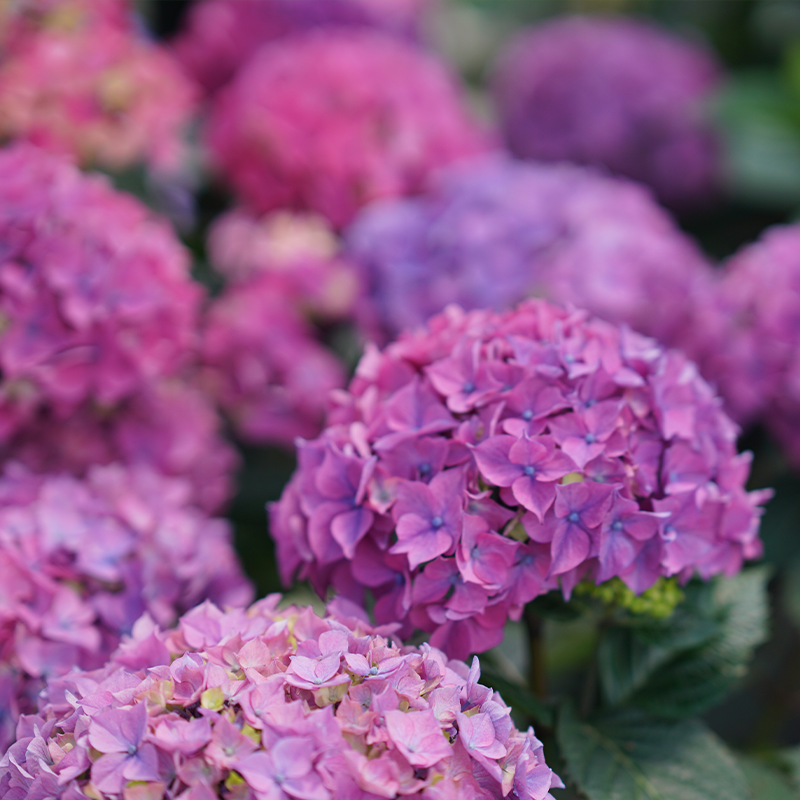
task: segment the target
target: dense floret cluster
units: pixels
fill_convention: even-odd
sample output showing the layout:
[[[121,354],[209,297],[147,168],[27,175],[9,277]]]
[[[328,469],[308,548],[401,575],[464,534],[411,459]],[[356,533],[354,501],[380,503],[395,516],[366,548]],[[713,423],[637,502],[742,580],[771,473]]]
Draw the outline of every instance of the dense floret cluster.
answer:
[[[173,42],[175,52],[187,71],[208,91],[215,91],[228,82],[260,47],[288,35],[323,26],[348,26],[373,27],[405,36],[416,36],[423,9],[430,0],[200,0],[190,8],[184,28]]]
[[[12,462],[0,479],[0,746],[6,747],[19,714],[35,711],[35,697],[45,678],[63,675],[75,667],[92,670],[103,665],[124,634],[130,633],[136,620],[146,612],[162,626],[172,625],[182,613],[207,598],[221,604],[247,604],[253,595],[233,552],[230,528],[224,520],[210,519],[188,502],[189,488],[185,481],[166,478],[144,467],[127,469],[117,465],[90,468],[85,481],[66,475],[37,476]]]
[[[420,324],[452,301],[467,309],[488,308],[503,310],[532,294],[586,309],[611,322],[624,323],[671,346],[684,346],[691,354],[704,333],[702,325],[714,272],[699,250],[640,186],[575,166],[522,163],[494,157],[452,168],[439,176],[434,187],[421,198],[385,201],[365,210],[347,232],[347,256],[360,267],[367,297],[361,314],[362,324],[378,342],[391,338],[405,328]]]
[[[750,458],[735,452],[736,426],[720,409],[721,402],[685,357],[633,332],[532,299],[507,313],[465,312],[453,305],[418,332],[405,335],[384,351],[368,350],[347,393],[342,393],[321,437],[299,444],[299,467],[279,502],[271,507],[271,529],[285,582],[298,572],[322,592],[330,586],[359,603],[370,589],[378,622],[403,621],[403,635],[416,628],[432,633],[430,643],[455,656],[482,651],[500,642],[507,617],[518,618],[526,602],[560,585],[566,596],[582,578],[601,582],[617,576],[638,594],[662,576],[732,574],[761,553],[758,505],[769,493],[744,491]]]
[[[232,282],[243,282],[268,273],[278,292],[304,314],[322,320],[332,320],[350,317],[361,289],[356,269],[341,257],[339,240],[324,219],[316,215],[279,211],[258,218],[242,210],[235,210],[217,217],[210,229],[207,249],[214,268]]]
[[[297,297],[283,291],[271,273],[265,272],[248,281],[230,286],[210,307],[205,326],[202,349],[204,385],[230,419],[239,436],[249,442],[292,446],[296,436],[315,436],[321,429],[329,392],[345,384],[344,369],[334,354],[315,338],[313,328],[296,310]]]
[[[196,89],[166,50],[145,38],[136,28],[127,3],[111,0],[88,3],[84,0],[24,0],[6,4],[6,13],[0,17],[0,38],[7,40],[0,62],[0,138],[25,139],[52,151],[68,154],[83,164],[93,164],[116,170],[144,161],[156,169],[177,170],[184,151],[183,137],[195,105]]]
[[[320,212],[338,227],[348,222],[362,205],[374,199],[421,192],[431,170],[486,150],[487,137],[470,118],[455,81],[442,64],[418,48],[387,35],[363,29],[338,28],[285,39],[260,51],[216,98],[209,121],[207,140],[220,172],[248,205],[261,214],[280,207]]]
[[[92,403],[84,404],[64,419],[49,413],[41,413],[16,435],[0,447],[0,461],[18,460],[39,473],[66,472],[81,476],[94,464],[121,463],[148,466],[166,475],[185,478],[191,487],[193,502],[209,513],[220,511],[234,494],[233,475],[240,462],[236,452],[222,435],[222,420],[208,396],[184,380],[167,380],[152,384],[112,408],[104,408]]]
[[[64,419],[86,402],[108,407],[149,386],[152,382],[175,373],[185,361],[189,349],[195,345],[197,315],[203,292],[190,278],[188,256],[166,224],[158,220],[136,199],[113,190],[103,178],[81,174],[74,166],[25,144],[0,152],[0,371],[0,440],[7,439],[43,410]]]
[[[729,260],[722,277],[717,306],[708,310],[717,337],[709,340],[702,364],[704,374],[717,383],[732,415],[743,424],[763,421],[771,428],[792,458],[800,462],[800,307],[800,225],[772,227],[757,242],[742,249]]]
[[[430,647],[399,647],[357,618],[318,617],[311,609],[278,609],[275,594],[249,608],[224,612],[208,602],[183,616],[176,630],[164,633],[145,616],[103,670],[76,673],[48,682],[40,714],[21,719],[15,742],[0,761],[0,795],[17,798],[127,797],[210,798],[220,797],[321,800],[382,798],[416,795],[438,800],[513,796],[522,800],[553,800],[548,789],[563,786],[544,761],[542,747],[532,731],[518,732],[501,697],[481,684],[477,658],[470,669]]]
[[[683,40],[656,26],[629,18],[569,17],[548,21],[513,38],[502,55],[494,75],[494,95],[508,145],[517,156],[547,160],[565,160],[602,166],[650,185],[663,201],[677,206],[705,201],[713,191],[718,173],[718,155],[715,137],[703,109],[720,80],[720,69],[711,53],[694,42]]]

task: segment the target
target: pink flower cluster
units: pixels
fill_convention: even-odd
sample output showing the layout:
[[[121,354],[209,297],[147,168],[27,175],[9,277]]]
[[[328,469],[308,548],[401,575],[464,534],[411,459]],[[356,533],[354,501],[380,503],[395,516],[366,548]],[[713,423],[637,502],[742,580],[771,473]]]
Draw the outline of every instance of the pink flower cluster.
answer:
[[[742,424],[763,421],[773,432],[794,461],[800,462],[800,300],[800,225],[772,227],[755,243],[744,248],[732,257],[725,266],[719,288],[717,304],[707,311],[716,336],[709,338],[701,364],[705,376],[716,382],[730,412]]]
[[[119,465],[91,468],[83,481],[67,475],[36,476],[11,462],[0,480],[0,746],[5,747],[18,715],[35,709],[34,699],[44,679],[65,674],[72,668],[94,669],[102,666],[119,642],[145,611],[161,625],[172,625],[180,614],[207,598],[223,604],[246,604],[252,597],[251,589],[241,571],[231,544],[231,532],[225,520],[208,518],[188,502],[189,488],[185,481],[167,478],[144,467],[127,469]]]
[[[0,447],[0,461],[17,460],[39,473],[68,472],[82,477],[92,465],[119,462],[150,467],[166,475],[185,478],[191,487],[193,502],[209,513],[219,512],[234,494],[233,475],[240,462],[234,448],[221,436],[222,420],[208,396],[185,380],[166,380],[151,384],[114,407],[101,409],[88,402],[63,419],[50,413],[42,413],[8,442]]]
[[[518,618],[526,602],[560,585],[566,596],[582,578],[600,583],[618,575],[634,592],[643,592],[661,576],[732,574],[761,553],[758,506],[770,493],[744,491],[751,458],[735,453],[736,428],[692,363],[677,351],[664,351],[651,339],[539,300],[528,300],[512,312],[465,311],[453,305],[418,332],[404,335],[382,352],[372,349],[364,355],[348,393],[342,393],[321,437],[299,444],[299,467],[279,502],[271,506],[271,526],[283,579],[288,582],[297,571],[323,593],[329,586],[358,603],[369,589],[378,622],[402,621],[401,636],[415,628],[431,632],[431,644],[459,657],[497,645],[507,617]]]
[[[207,315],[202,344],[203,384],[232,422],[239,436],[247,441],[258,444],[276,444],[291,447],[296,436],[315,436],[321,429],[329,392],[345,384],[344,369],[334,354],[315,338],[313,328],[296,309],[297,297],[283,290],[271,272],[264,272],[250,280],[232,285],[212,302]]]
[[[21,718],[16,739],[0,761],[0,795],[10,798],[155,797],[207,800],[218,797],[264,800],[367,800],[417,795],[436,800],[474,800],[512,796],[521,800],[553,800],[549,790],[563,785],[545,763],[541,744],[532,731],[517,731],[501,696],[478,683],[480,673],[477,658],[470,669],[425,644],[421,648],[399,647],[357,618],[318,617],[311,609],[276,608],[280,597],[273,595],[249,608],[224,612],[208,602],[183,616],[176,630],[164,633],[145,616],[103,670],[76,673],[49,682],[39,715]]]
[[[714,190],[718,169],[717,141],[703,108],[720,81],[720,68],[710,51],[653,25],[629,18],[565,17],[545,22],[514,37],[501,56],[494,75],[494,95],[509,148],[520,157],[601,165],[651,186],[663,201],[673,205],[688,205],[705,201]]]
[[[325,320],[347,318],[352,314],[360,291],[359,277],[355,269],[340,256],[338,239],[325,220],[317,215],[278,211],[258,218],[238,208],[215,219],[210,229],[207,247],[211,264],[232,282],[243,283],[269,272],[275,293],[283,295],[289,303],[306,315]]]
[[[160,378],[176,373],[195,344],[197,317],[203,290],[190,279],[188,257],[170,230],[135,199],[113,190],[102,178],[84,175],[70,164],[25,144],[0,152],[0,370],[0,438],[7,438],[45,407],[58,417],[66,417],[87,401],[111,406]]]
[[[89,3],[84,0],[22,0],[0,19],[1,36],[10,43],[0,61],[0,138],[25,139],[55,152],[69,154],[83,164],[94,164],[118,170],[140,161],[162,170],[177,170],[184,153],[183,136],[195,107],[196,89],[166,50],[144,38],[136,29],[126,2],[105,0]]]
[[[336,228],[347,223],[361,206],[377,198],[421,192],[431,170],[486,150],[488,138],[469,116],[454,79],[434,57],[385,33],[355,28],[335,28],[287,38],[262,49],[215,98],[208,125],[207,142],[219,170],[243,201],[260,214],[278,208],[315,211],[325,215]]]
[[[363,211],[346,233],[345,256],[359,267],[365,288],[359,314],[362,324],[377,341],[387,341],[407,327],[418,325],[453,301],[467,310],[481,308],[505,309],[532,294],[584,308],[610,322],[624,323],[670,346],[682,347],[692,354],[705,337],[705,318],[714,288],[714,271],[700,251],[642,186],[577,166],[527,163],[494,156],[443,170],[422,197],[383,201]]]
[[[228,82],[258,49],[269,42],[321,26],[348,26],[373,27],[407,36],[414,35],[419,25],[422,11],[430,0],[202,0],[191,5],[185,27],[173,42],[174,50],[186,70],[209,91],[215,91]]]

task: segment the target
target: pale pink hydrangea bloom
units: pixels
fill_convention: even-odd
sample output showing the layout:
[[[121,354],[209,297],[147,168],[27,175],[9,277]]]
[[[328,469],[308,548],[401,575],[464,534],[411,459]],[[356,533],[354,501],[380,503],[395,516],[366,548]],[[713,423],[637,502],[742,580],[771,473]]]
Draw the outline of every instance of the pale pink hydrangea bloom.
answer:
[[[178,170],[185,153],[184,135],[195,109],[197,90],[168,51],[137,32],[127,4],[108,0],[88,3],[84,0],[61,0],[57,3],[23,0],[0,21],[9,44],[0,60],[0,138],[26,140],[58,153],[68,154],[81,163],[119,170],[141,161],[164,173]]]
[[[339,604],[339,614],[321,618],[308,608],[278,608],[279,596],[271,595],[248,609],[222,610],[207,602],[183,616],[175,630],[165,632],[145,615],[104,668],[51,679],[41,697],[39,714],[21,718],[15,740],[0,761],[0,795],[18,798],[134,797],[209,800],[219,796],[261,800],[367,800],[414,795],[436,800],[478,800],[510,796],[523,800],[553,800],[550,789],[564,786],[545,762],[543,748],[532,729],[518,732],[500,695],[481,685],[477,657],[469,668],[429,646],[400,647],[389,638],[393,628],[373,630],[345,604]]]
[[[222,434],[222,421],[210,398],[187,381],[175,379],[150,384],[115,406],[99,407],[93,403],[84,404],[65,419],[43,412],[17,435],[0,447],[0,461],[18,460],[39,473],[67,471],[82,477],[92,465],[116,462],[150,467],[166,475],[185,478],[191,487],[193,502],[209,513],[220,511],[234,494],[234,474],[240,462],[236,452]]]
[[[360,291],[359,277],[354,267],[341,258],[339,240],[324,218],[314,214],[279,211],[257,217],[240,208],[216,217],[210,228],[207,247],[210,261],[214,268],[232,282],[248,281],[259,275],[270,274],[278,292],[290,299],[301,312],[325,320],[348,318],[352,314]]]
[[[772,430],[792,460],[800,464],[800,280],[800,225],[775,226],[766,231],[759,241],[743,248],[728,261],[722,274],[717,303],[707,310],[709,319],[714,325],[716,336],[708,341],[701,365],[706,376],[717,383],[731,413],[742,425],[761,421]]]
[[[361,206],[377,198],[419,193],[432,170],[488,149],[488,135],[470,118],[455,79],[437,59],[412,45],[376,31],[338,28],[287,38],[262,49],[214,99],[206,139],[219,172],[246,204],[260,214],[278,208],[318,211],[338,227],[347,223]]]
[[[159,379],[177,374],[196,345],[198,311],[204,290],[190,278],[188,255],[166,223],[155,218],[137,199],[114,190],[102,177],[84,175],[74,166],[27,144],[0,152],[0,365],[0,440],[8,438],[42,411],[64,419],[88,401],[103,406],[116,404]]]
[[[719,171],[719,146],[705,107],[721,82],[721,68],[711,50],[649,22],[623,17],[581,16],[550,19],[515,36],[504,49],[495,70],[493,90],[506,140],[513,154],[525,158],[602,165],[615,172],[649,184],[662,201],[677,207],[705,203],[715,190]]]
[[[228,82],[262,45],[287,36],[322,26],[349,26],[372,27],[407,37],[417,35],[423,12],[431,0],[200,0],[191,5],[182,30],[172,42],[174,51],[185,69],[209,92],[216,90]]]
[[[284,582],[298,573],[323,594],[330,587],[360,604],[369,589],[378,622],[401,621],[403,635],[416,628],[432,633],[431,644],[459,657],[497,645],[507,618],[518,619],[526,602],[558,586],[567,597],[579,580],[605,581],[616,576],[639,594],[662,576],[732,575],[763,550],[758,531],[761,504],[771,493],[745,491],[751,454],[736,454],[736,425],[721,411],[721,402],[685,356],[638,334],[540,300],[529,300],[509,312],[474,311],[467,313],[454,305],[382,351],[370,347],[363,357],[348,392],[341,392],[320,438],[299,442],[299,467],[278,503],[271,505],[271,529]]]
[[[6,747],[19,713],[32,713],[43,680],[64,674],[73,668],[92,669],[102,666],[123,635],[130,633],[135,622],[145,611],[162,626],[172,625],[181,614],[206,598],[228,606],[249,602],[253,593],[237,562],[227,521],[209,518],[189,502],[190,486],[183,480],[168,478],[145,467],[126,468],[119,465],[90,468],[84,481],[67,475],[38,476],[11,462],[0,479],[0,687],[7,683],[5,692],[0,689],[0,746]]]
[[[291,447],[296,436],[315,436],[321,429],[329,391],[344,386],[345,378],[344,368],[335,355],[316,339],[313,326],[298,313],[296,295],[286,291],[270,272],[263,272],[250,280],[233,284],[210,304],[205,325],[202,345],[203,385],[231,421],[238,435],[246,441],[259,444],[276,444]]]

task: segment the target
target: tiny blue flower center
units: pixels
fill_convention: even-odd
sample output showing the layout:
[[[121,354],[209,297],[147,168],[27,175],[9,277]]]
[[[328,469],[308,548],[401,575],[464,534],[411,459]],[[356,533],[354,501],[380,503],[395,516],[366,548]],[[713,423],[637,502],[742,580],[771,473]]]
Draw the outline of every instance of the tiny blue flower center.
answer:
[[[524,420],[528,421],[532,419],[533,415],[533,411],[529,409],[526,409],[521,415]]]
[[[620,520],[616,520],[612,525],[612,529],[618,531],[623,529],[623,525],[621,521]]]
[[[527,476],[533,476],[536,470],[535,469],[532,465],[526,465],[523,469],[524,474]]]
[[[426,462],[422,462],[418,468],[420,475],[426,475],[430,473],[432,468],[430,463]]]
[[[469,381],[464,384],[463,389],[463,393],[470,394],[475,391],[475,383]]]
[[[589,444],[593,444],[596,440],[596,439],[595,435],[591,433],[587,433],[585,437],[585,441]]]
[[[127,753],[128,756],[132,756],[136,754],[137,750],[137,749],[136,745],[131,744],[128,748]]]
[[[379,670],[377,666],[372,666],[369,671],[369,674],[372,676],[377,675]]]
[[[568,516],[568,520],[573,523],[578,523],[580,519],[580,515],[578,513],[578,512],[572,511]]]
[[[663,537],[664,541],[673,541],[677,535],[677,531],[671,526],[669,525],[664,528]]]
[[[431,526],[435,529],[441,528],[444,524],[444,520],[439,516],[435,516],[431,521]]]

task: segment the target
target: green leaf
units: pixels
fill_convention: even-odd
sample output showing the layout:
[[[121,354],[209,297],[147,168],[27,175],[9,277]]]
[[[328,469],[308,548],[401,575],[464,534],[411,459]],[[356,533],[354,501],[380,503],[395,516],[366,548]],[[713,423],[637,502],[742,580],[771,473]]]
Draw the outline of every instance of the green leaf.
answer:
[[[743,775],[731,753],[720,740],[698,721],[687,721],[675,723],[656,720],[639,711],[630,709],[585,722],[578,719],[570,707],[565,707],[559,716],[557,736],[571,779],[589,800],[749,800],[749,792]]]
[[[755,800],[797,800],[798,795],[792,788],[784,775],[778,770],[754,758],[744,757],[739,759],[739,764],[745,777],[750,790],[750,796]]]
[[[524,687],[507,680],[495,672],[482,665],[481,670],[481,683],[499,692],[505,702],[514,709],[522,712],[534,721],[546,727],[552,727],[554,720],[553,711],[542,703],[538,698]]]
[[[779,761],[784,765],[789,773],[792,783],[797,791],[800,792],[800,747],[793,747],[781,750],[778,754]]]
[[[628,620],[605,631],[598,649],[598,669],[604,702],[610,706],[634,704],[660,716],[675,719],[700,713],[720,701],[745,673],[754,650],[767,637],[768,604],[766,585],[769,578],[769,568],[761,567],[745,571],[732,578],[720,578],[708,584],[695,583],[687,587],[687,600],[669,620]]]

